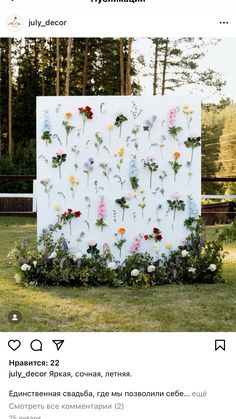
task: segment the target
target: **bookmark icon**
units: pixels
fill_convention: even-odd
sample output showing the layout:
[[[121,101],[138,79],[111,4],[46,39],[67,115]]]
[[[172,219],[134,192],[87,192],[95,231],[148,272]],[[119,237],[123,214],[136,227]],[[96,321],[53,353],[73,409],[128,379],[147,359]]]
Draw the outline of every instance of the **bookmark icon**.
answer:
[[[64,340],[52,340],[52,341],[56,346],[58,352],[62,346],[64,342]]]

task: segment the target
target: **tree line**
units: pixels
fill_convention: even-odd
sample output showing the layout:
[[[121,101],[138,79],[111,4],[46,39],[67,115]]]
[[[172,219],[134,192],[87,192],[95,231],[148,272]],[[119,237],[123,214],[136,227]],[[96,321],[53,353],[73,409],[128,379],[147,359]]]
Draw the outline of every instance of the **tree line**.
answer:
[[[36,96],[85,95],[141,95],[143,91],[143,79],[146,75],[152,82],[152,95],[164,95],[184,86],[196,89],[205,89],[211,93],[220,92],[225,83],[220,74],[211,68],[201,69],[201,59],[221,40],[217,39],[185,38],[176,39],[168,38],[151,38],[147,40],[151,46],[151,55],[149,59],[141,50],[137,55],[134,45],[137,40],[132,38],[0,38],[0,173],[20,173],[35,174],[36,114]],[[206,165],[212,174],[216,173],[217,167],[206,159]]]

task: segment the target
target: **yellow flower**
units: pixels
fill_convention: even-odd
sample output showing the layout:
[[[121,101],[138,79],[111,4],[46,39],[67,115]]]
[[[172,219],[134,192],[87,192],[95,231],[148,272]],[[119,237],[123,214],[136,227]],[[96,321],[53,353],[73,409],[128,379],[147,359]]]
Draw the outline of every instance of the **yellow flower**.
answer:
[[[171,250],[173,248],[173,244],[169,242],[167,243],[166,243],[165,247],[167,248],[165,249]]]
[[[79,185],[80,183],[79,179],[78,181],[77,179],[76,184]]]
[[[120,148],[119,153],[120,157],[123,157],[125,150],[124,148]]]
[[[191,109],[189,109],[188,112],[188,114],[193,114],[193,110]]]
[[[139,193],[140,191],[140,194],[143,194],[145,192],[144,189],[140,189]]]
[[[112,131],[114,127],[114,125],[110,123],[110,124],[107,125],[107,129],[108,131]]]
[[[73,115],[71,114],[73,113],[67,112],[65,115],[66,118],[68,119],[72,118]]]
[[[56,203],[54,206],[54,208],[56,211],[60,211],[61,207],[60,203]]]
[[[124,227],[120,227],[118,230],[118,233],[122,235],[123,234],[127,231],[126,230]]]
[[[70,183],[72,183],[72,184],[76,182],[75,176],[74,175],[70,175],[69,178]]]
[[[183,107],[183,110],[185,110],[189,109],[189,106],[187,105],[183,105],[182,109]]]

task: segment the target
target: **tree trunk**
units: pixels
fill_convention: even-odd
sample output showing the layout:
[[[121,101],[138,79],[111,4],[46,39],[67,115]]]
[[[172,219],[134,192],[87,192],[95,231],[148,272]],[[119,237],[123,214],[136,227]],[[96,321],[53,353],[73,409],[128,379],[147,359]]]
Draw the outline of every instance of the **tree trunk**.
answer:
[[[131,80],[131,64],[132,48],[132,44],[133,40],[134,39],[130,38],[128,40],[128,54],[127,58],[126,75],[126,95],[131,95],[132,91]]]
[[[67,60],[66,75],[65,92],[65,96],[69,96],[70,90],[70,81],[71,63],[71,56],[73,44],[73,38],[68,38],[67,51]]]
[[[158,69],[158,59],[159,47],[159,43],[157,39],[155,41],[155,48],[154,65],[154,71],[153,88],[153,94],[154,96],[157,95],[157,83],[158,77],[157,73]]]
[[[119,42],[120,44],[120,90],[121,96],[125,95],[125,77],[124,60],[124,51],[123,38],[120,38]]]
[[[60,94],[60,38],[56,38],[56,96],[59,96]]]
[[[45,96],[45,81],[44,77],[45,63],[45,55],[44,42],[44,38],[42,38],[41,41],[41,45],[42,61],[42,96]]]
[[[163,95],[165,94],[166,84],[166,79],[167,67],[168,49],[169,40],[167,37],[164,49],[164,57],[163,64],[162,81],[162,89],[161,94]]]
[[[86,91],[88,67],[88,60],[89,42],[89,38],[86,38],[85,42],[84,59],[83,77],[82,96],[86,95]]]
[[[13,39],[9,38],[8,43],[8,152],[10,161],[12,160],[13,150],[12,126],[12,40]]]

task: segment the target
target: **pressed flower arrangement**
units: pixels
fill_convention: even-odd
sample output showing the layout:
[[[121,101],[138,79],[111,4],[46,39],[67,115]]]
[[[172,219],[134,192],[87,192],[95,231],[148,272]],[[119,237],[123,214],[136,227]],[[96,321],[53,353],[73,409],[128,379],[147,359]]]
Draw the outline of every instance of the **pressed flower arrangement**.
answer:
[[[189,194],[193,192],[194,200],[198,201],[201,192],[196,190],[194,179],[199,175],[200,137],[195,136],[192,132],[200,132],[200,125],[195,124],[199,114],[195,110],[194,100],[189,100],[189,109],[195,112],[189,114],[191,132],[186,121],[186,116],[181,107],[182,100],[178,102],[174,98],[137,98],[137,103],[134,97],[114,98],[114,107],[112,97],[102,98],[61,98],[60,115],[46,103],[41,109],[49,109],[50,115],[55,115],[49,130],[54,145],[60,143],[60,148],[56,153],[52,146],[47,148],[41,138],[42,130],[38,134],[40,154],[38,160],[40,179],[48,177],[52,189],[46,192],[43,185],[38,189],[40,194],[38,204],[40,213],[43,201],[48,200],[48,219],[60,223],[62,211],[66,208],[72,208],[79,202],[83,216],[80,223],[71,222],[72,230],[69,236],[69,220],[67,229],[62,229],[65,239],[69,238],[71,249],[76,249],[89,257],[93,257],[97,254],[103,255],[102,249],[109,246],[109,257],[116,267],[115,271],[119,270],[119,261],[114,258],[114,232],[120,223],[125,223],[126,232],[123,239],[121,263],[129,253],[131,257],[142,252],[144,232],[154,228],[161,229],[166,243],[173,242],[173,252],[186,234],[182,220],[190,213]],[[173,204],[168,204],[167,199],[172,193],[174,184],[176,180],[182,199],[169,199]],[[149,238],[153,242],[149,248],[150,254],[156,257],[160,254],[159,241]],[[96,237],[97,241],[94,254],[86,252],[86,244]],[[154,275],[154,266],[151,261],[145,269],[146,280]],[[142,269],[134,266],[132,275],[133,281],[142,278]],[[119,101],[124,104],[118,114],[115,110]],[[175,149],[175,144],[181,140],[181,153]],[[193,180],[190,187],[186,182],[190,172]],[[39,218],[39,235],[43,227],[42,220],[45,216]],[[161,249],[167,253],[171,251],[162,244]],[[45,117],[42,110],[42,120],[39,126],[44,127],[43,122]],[[171,226],[175,221],[175,230],[170,233]],[[70,134],[74,131],[73,140],[70,145]],[[175,128],[181,128],[176,136],[174,132]],[[80,225],[84,237],[80,236]],[[83,100],[78,112],[78,104]],[[56,210],[57,200],[61,200]],[[81,264],[81,258],[75,262]],[[50,166],[50,158],[54,162]],[[72,110],[65,114],[66,109]],[[165,156],[162,152],[165,146]],[[118,233],[118,240],[122,238]],[[177,217],[180,211],[182,216]],[[77,241],[80,237],[79,247]],[[149,116],[146,120],[144,115]],[[58,259],[52,258],[54,262]]]
[[[67,154],[62,150],[64,149],[58,149],[55,156],[52,157],[52,167],[55,168],[59,168],[59,177],[61,180],[61,168],[62,164],[66,162],[66,160]]]
[[[64,116],[65,116],[65,120],[63,120],[62,125],[64,126],[66,133],[66,145],[68,145],[68,140],[69,136],[71,133],[75,128],[76,127],[70,124],[70,120],[71,120],[73,116],[71,112],[67,112]]]

